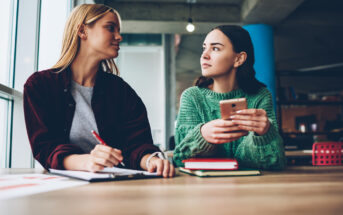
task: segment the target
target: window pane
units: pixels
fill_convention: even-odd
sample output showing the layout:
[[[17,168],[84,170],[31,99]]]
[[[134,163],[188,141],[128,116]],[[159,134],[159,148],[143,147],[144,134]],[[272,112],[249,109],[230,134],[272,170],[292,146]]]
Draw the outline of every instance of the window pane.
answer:
[[[40,35],[39,48],[39,61],[38,70],[42,70],[51,68],[55,64],[59,58],[61,49],[63,32],[65,23],[70,9],[70,0],[62,0],[56,1],[46,0],[42,0],[41,3]]]
[[[7,147],[9,146],[8,141],[8,120],[8,115],[9,101],[5,100],[0,98],[0,166],[1,168],[5,168],[6,167],[7,151]]]
[[[1,0],[0,15],[0,27],[1,25],[0,41],[0,83],[7,86],[11,86],[9,82],[9,68],[11,56],[10,54],[11,40],[11,35],[12,23],[11,25],[12,18],[14,14],[12,8],[12,4],[13,0]]]

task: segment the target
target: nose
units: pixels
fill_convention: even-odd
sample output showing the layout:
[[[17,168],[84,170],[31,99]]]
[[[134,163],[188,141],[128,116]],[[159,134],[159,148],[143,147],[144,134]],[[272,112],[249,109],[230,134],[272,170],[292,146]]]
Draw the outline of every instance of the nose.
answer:
[[[114,36],[116,41],[121,42],[123,38],[122,37],[119,32],[119,31],[114,33],[116,34]]]
[[[206,60],[210,59],[209,50],[210,49],[204,49],[201,56],[202,59],[208,59]]]

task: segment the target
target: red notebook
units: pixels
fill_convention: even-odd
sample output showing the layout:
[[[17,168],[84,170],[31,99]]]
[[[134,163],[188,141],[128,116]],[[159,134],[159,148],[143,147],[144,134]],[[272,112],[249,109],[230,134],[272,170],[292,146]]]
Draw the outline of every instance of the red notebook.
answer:
[[[184,168],[192,170],[237,170],[238,168],[238,163],[236,159],[222,158],[192,158],[181,161],[183,162],[185,166]]]

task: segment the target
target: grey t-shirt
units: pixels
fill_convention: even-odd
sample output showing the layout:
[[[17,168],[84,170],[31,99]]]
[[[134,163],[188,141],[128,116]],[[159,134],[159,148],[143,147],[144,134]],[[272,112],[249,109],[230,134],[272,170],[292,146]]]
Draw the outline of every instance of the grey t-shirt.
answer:
[[[85,153],[89,153],[95,146],[98,142],[96,140],[92,135],[91,130],[95,130],[98,134],[98,130],[93,111],[91,105],[91,100],[93,92],[93,87],[87,87],[80,85],[72,80],[71,93],[76,103],[75,107],[75,111],[72,123],[71,128],[69,139],[72,144],[75,144],[82,148]]]

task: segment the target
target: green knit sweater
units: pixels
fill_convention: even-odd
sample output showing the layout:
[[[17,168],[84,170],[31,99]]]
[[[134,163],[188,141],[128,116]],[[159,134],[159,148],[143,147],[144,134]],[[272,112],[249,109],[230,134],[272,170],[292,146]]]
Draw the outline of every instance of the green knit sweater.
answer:
[[[226,93],[216,93],[206,88],[192,87],[186,90],[182,93],[179,111],[175,133],[175,147],[173,159],[177,166],[184,166],[181,160],[194,157],[219,157],[236,158],[240,166],[252,168],[265,169],[285,169],[285,159],[283,143],[278,131],[278,127],[273,107],[271,94],[266,88],[262,88],[255,94],[246,94],[243,90],[239,89]],[[266,134],[260,136],[253,132],[249,132],[249,134],[233,142],[222,144],[212,144],[207,142],[201,134],[200,129],[202,125],[212,120],[220,118],[220,114],[219,101],[224,99],[241,98],[246,97],[248,108],[263,109],[266,111],[271,125]]]

